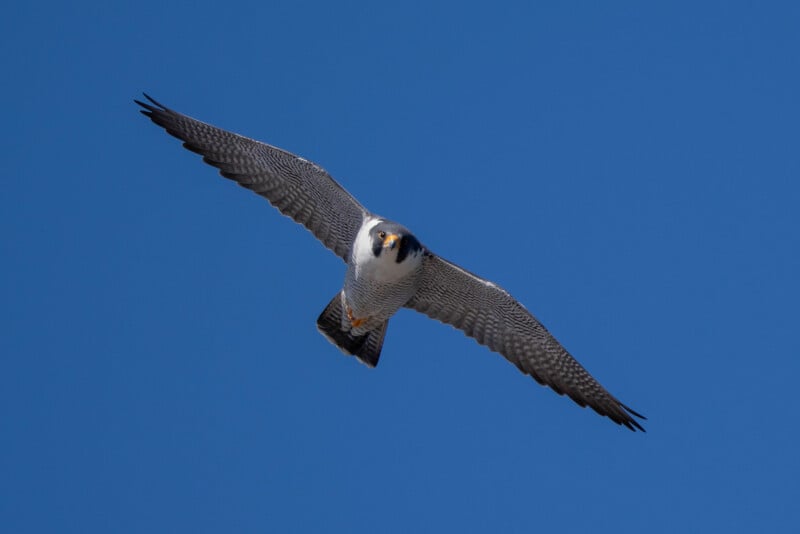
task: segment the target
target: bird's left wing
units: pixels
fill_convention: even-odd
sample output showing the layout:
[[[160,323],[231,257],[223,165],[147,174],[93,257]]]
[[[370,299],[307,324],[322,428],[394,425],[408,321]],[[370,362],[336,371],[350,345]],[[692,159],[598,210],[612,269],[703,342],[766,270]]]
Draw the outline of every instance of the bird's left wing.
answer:
[[[462,330],[480,343],[501,354],[526,374],[560,394],[566,394],[581,406],[590,406],[597,412],[632,430],[644,430],[634,417],[644,418],[614,397],[593,378],[563,347],[533,315],[503,289],[427,251],[424,258],[421,286],[406,306]]]
[[[183,141],[184,147],[203,156],[205,162],[220,169],[220,174],[263,196],[282,213],[306,227],[328,248],[346,261],[352,244],[364,218],[368,214],[367,210],[325,171],[314,163],[272,146],[204,123],[163,106],[145,94],[150,103],[134,101],[144,108],[141,112],[172,135]]]

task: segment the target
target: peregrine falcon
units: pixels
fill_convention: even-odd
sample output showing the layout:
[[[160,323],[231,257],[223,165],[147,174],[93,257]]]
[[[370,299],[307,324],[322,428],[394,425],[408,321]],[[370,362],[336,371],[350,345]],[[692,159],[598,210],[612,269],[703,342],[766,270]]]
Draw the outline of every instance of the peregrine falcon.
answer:
[[[479,343],[504,356],[522,372],[561,395],[566,394],[582,407],[590,406],[598,413],[631,430],[645,430],[635,418],[646,419],[614,397],[579,364],[529,311],[502,288],[434,254],[405,227],[368,211],[321,167],[305,159],[278,148],[201,122],[164,106],[145,94],[148,103],[136,100],[141,112],[182,142],[184,147],[203,156],[205,162],[219,169],[221,175],[264,197],[284,215],[303,225],[347,264],[343,287],[330,301],[317,320],[318,330],[343,352],[374,368],[378,364],[389,320],[401,307],[410,308],[461,330]]]

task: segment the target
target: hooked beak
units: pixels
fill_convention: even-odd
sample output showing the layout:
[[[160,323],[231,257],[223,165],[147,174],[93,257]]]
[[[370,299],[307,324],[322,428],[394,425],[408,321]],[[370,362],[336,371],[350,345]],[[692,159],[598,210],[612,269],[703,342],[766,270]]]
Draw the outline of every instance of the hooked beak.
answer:
[[[383,243],[383,248],[393,249],[400,240],[399,236],[396,234],[389,234],[384,238]]]

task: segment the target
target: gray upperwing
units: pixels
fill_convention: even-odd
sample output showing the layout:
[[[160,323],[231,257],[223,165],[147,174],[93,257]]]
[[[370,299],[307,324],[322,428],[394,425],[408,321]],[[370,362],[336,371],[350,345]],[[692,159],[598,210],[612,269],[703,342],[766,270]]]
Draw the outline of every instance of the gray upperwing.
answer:
[[[205,162],[220,169],[220,174],[263,196],[283,214],[303,225],[315,235],[324,245],[346,261],[352,244],[364,218],[368,211],[323,169],[315,164],[281,149],[207,124],[167,108],[144,94],[153,105],[136,100],[134,101],[144,108],[141,112],[172,135],[184,141],[184,147],[203,156]]]
[[[590,406],[597,412],[632,430],[645,430],[633,417],[644,418],[611,395],[576,361],[533,315],[503,289],[429,252],[425,256],[420,288],[406,306],[462,330],[480,343],[501,354],[525,373],[560,394],[566,394],[581,406]]]

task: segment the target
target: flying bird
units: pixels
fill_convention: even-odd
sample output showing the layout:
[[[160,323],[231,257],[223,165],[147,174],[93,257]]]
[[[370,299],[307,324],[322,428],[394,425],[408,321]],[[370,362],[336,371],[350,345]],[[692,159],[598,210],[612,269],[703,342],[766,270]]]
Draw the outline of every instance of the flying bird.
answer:
[[[207,124],[170,109],[144,94],[149,103],[136,100],[141,112],[182,142],[184,147],[203,156],[205,162],[219,169],[221,175],[264,197],[283,214],[300,223],[347,264],[343,287],[329,302],[317,320],[317,329],[344,353],[355,357],[369,367],[375,367],[378,363],[390,318],[402,307],[410,308],[461,330],[481,344],[502,355],[523,372],[561,395],[566,394],[582,407],[590,406],[598,413],[631,430],[645,430],[635,418],[646,419],[612,395],[584,369],[525,307],[500,287],[436,255],[426,247],[404,226],[370,212],[318,165],[281,149]]]

